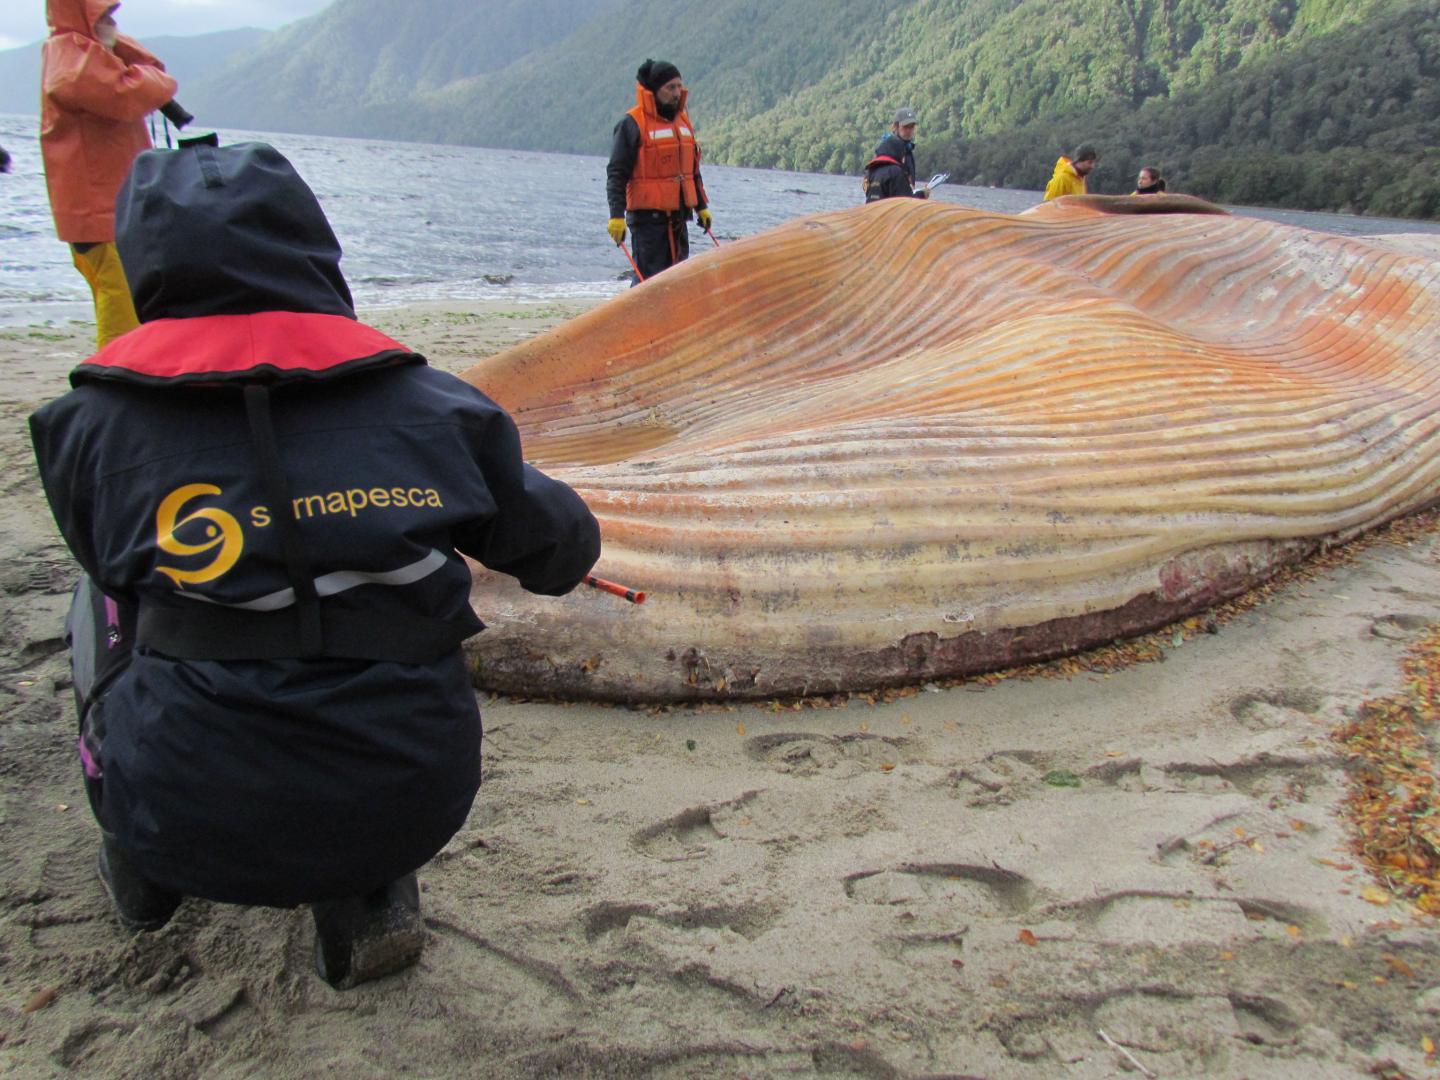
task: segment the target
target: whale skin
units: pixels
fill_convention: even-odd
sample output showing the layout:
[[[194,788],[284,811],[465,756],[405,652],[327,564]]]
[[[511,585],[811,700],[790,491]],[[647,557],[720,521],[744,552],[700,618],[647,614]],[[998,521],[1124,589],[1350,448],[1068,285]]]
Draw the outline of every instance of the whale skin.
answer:
[[[560,599],[527,595],[511,579],[476,568],[473,601],[489,628],[468,643],[479,687],[516,694],[643,703],[861,691],[970,674],[1060,655],[1152,629],[1238,594],[1313,553],[1436,501],[1440,464],[1440,253],[1432,240],[1337,237],[1228,213],[1193,198],[1078,196],[1014,216],[901,198],[805,218],[706,252],[536,338],[482,361],[463,375],[517,418],[528,460],[576,487],[601,521],[604,550],[596,573],[649,594],[643,607],[583,587]]]

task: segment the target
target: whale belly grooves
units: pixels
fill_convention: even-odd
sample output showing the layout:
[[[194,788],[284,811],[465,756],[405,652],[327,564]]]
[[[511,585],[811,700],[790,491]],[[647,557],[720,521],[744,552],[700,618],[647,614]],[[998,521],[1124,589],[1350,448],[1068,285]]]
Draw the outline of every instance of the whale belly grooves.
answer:
[[[1054,656],[1148,630],[1242,592],[1316,551],[1437,501],[1440,456],[1440,252],[1422,243],[1335,237],[1233,215],[1185,197],[1081,197],[1006,216],[928,200],[891,200],[803,219],[707,252],[543,335],[479,363],[464,375],[514,414],[529,460],[577,488],[601,521],[604,550],[597,572],[650,594],[642,608],[587,589],[558,599],[526,595],[511,579],[477,569],[473,600],[490,628],[469,643],[480,686],[503,692],[636,702],[721,699],[872,689],[978,672]]]

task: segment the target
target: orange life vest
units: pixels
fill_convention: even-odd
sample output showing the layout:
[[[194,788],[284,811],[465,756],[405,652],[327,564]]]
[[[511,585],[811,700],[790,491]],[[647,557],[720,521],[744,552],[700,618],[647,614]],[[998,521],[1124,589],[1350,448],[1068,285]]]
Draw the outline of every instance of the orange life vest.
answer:
[[[697,176],[700,160],[700,147],[685,108],[689,90],[682,91],[678,112],[673,120],[664,118],[659,113],[653,93],[637,82],[637,105],[627,112],[636,122],[640,135],[634,167],[626,188],[626,210],[656,210],[671,211],[703,206],[704,192]]]

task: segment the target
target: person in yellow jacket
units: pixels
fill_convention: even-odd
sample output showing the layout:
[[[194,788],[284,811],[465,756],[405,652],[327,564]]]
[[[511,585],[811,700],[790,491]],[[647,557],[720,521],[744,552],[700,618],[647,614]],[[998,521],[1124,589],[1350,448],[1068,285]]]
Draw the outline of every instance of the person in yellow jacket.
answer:
[[[1098,161],[1098,155],[1094,147],[1088,144],[1082,144],[1075,152],[1073,158],[1062,155],[1056,162],[1053,175],[1045,189],[1044,200],[1048,201],[1062,196],[1083,194],[1087,194],[1087,177],[1093,170]]]
[[[135,157],[152,145],[144,117],[157,109],[178,124],[191,118],[173,101],[177,83],[155,56],[116,29],[116,0],[47,0],[48,38],[43,47],[40,142],[50,202],[58,236],[71,245],[72,260],[91,288],[95,306],[98,348],[139,325],[115,242],[115,199]]]
[[[701,149],[686,109],[688,94],[677,68],[668,62],[647,59],[637,72],[636,105],[616,123],[607,171],[608,233],[617,246],[623,242],[628,224],[634,235],[634,257],[640,277],[645,279],[689,257],[688,222],[693,215],[703,230],[710,230],[712,220],[700,171]]]

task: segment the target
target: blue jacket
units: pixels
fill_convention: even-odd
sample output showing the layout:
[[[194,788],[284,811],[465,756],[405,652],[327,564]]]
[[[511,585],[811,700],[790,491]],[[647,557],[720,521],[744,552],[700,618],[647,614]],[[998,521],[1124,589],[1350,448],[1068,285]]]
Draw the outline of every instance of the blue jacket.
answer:
[[[75,369],[72,391],[30,418],[44,488],[61,531],[80,565],[106,594],[139,612],[134,660],[102,699],[103,820],[149,879],[176,892],[232,902],[289,905],[367,892],[425,863],[462,825],[479,784],[480,718],[459,643],[482,627],[469,605],[470,574],[461,554],[516,577],[529,590],[558,596],[578,584],[599,556],[598,525],[574,491],[525,464],[513,420],[482,393],[354,318],[334,237],[308,188],[274,149],[254,144],[142,154],[119,199],[119,248],[143,324]]]

